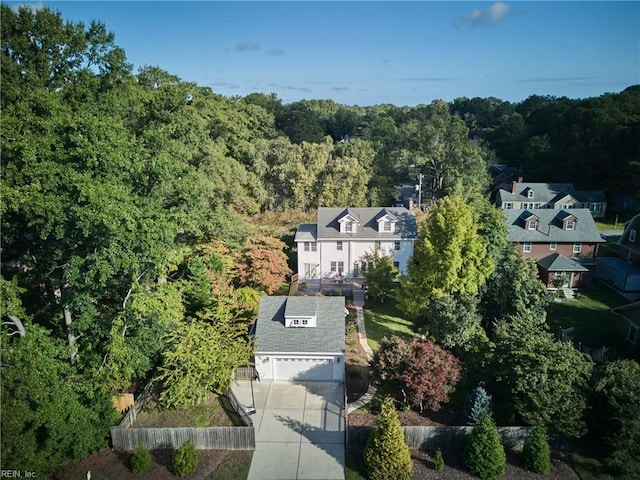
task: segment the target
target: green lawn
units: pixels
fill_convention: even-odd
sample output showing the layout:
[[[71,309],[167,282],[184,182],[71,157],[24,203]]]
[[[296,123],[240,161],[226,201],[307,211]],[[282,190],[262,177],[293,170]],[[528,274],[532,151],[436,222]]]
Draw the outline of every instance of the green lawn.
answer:
[[[581,289],[577,299],[551,303],[547,310],[548,314],[547,320],[552,332],[558,336],[560,328],[576,327],[577,331],[574,340],[583,342],[585,345],[594,346],[607,345],[612,346],[617,344],[620,338],[619,334],[616,328],[616,317],[609,309],[628,303],[626,299],[607,287],[599,285],[594,285],[588,288]]]
[[[379,348],[380,342],[383,337],[395,335],[406,338],[411,338],[413,335],[413,323],[403,317],[403,315],[395,306],[395,302],[390,300],[389,303],[377,306],[369,307],[364,308],[365,325],[368,343],[371,348],[375,353]]]
[[[608,216],[604,218],[595,219],[596,225],[599,230],[616,230],[622,232],[624,228],[624,223],[630,219],[633,216],[628,214],[626,215],[618,215],[616,224],[616,216]]]

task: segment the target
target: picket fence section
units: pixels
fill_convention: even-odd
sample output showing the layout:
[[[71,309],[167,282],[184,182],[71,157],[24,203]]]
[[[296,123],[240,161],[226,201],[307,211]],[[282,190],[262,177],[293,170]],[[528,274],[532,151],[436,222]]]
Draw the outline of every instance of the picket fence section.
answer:
[[[253,427],[208,427],[206,428],[132,428],[128,429],[112,428],[111,435],[114,450],[120,450],[133,451],[139,444],[150,450],[157,449],[177,449],[187,440],[191,440],[197,449],[206,450],[255,450],[255,435]]]
[[[473,427],[469,426],[402,426],[405,442],[410,449],[432,450],[437,449],[447,450],[463,448],[468,437]],[[498,427],[504,447],[509,449],[520,450],[531,432],[531,427]],[[348,447],[358,449],[364,448],[372,430],[371,426],[348,426],[347,431]]]

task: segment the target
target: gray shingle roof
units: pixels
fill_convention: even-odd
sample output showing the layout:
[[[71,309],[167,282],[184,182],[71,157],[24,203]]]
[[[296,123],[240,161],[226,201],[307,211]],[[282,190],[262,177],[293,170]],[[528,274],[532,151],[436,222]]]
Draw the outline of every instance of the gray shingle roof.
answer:
[[[603,191],[580,191],[575,189],[572,183],[536,183],[522,182],[516,184],[516,193],[514,194],[509,190],[503,189],[499,189],[497,197],[500,203],[505,202],[520,202],[555,203],[567,196],[570,195],[579,203],[590,203],[595,202],[602,203],[606,202],[606,197]],[[528,198],[528,191],[533,189],[534,193],[534,198]]]
[[[298,228],[294,240],[295,242],[302,241],[317,241],[317,224],[301,224]]]
[[[563,272],[588,272],[589,270],[580,263],[559,253],[554,253],[537,261],[538,266],[539,265],[549,272],[554,272],[558,271]]]
[[[345,297],[323,297],[307,296],[301,297],[269,296],[261,298],[255,332],[256,352],[302,352],[317,353],[321,352],[336,353],[344,352],[345,346]],[[285,310],[292,307],[298,312],[315,312],[317,316],[317,327],[285,328],[284,323]]]
[[[562,197],[569,193],[573,192],[574,188],[572,183],[535,183],[524,182],[516,184],[516,193],[514,194],[507,190],[500,189],[498,193],[498,199],[502,202],[515,202],[539,202],[546,203],[557,197]],[[532,188],[534,192],[534,198],[529,199],[527,193]]]
[[[600,243],[604,242],[588,209],[571,209],[567,210],[549,209],[539,209],[519,210],[504,210],[507,221],[509,242],[518,242],[547,243],[551,242],[564,243]],[[576,225],[574,230],[563,230],[561,220],[570,214],[576,218]],[[525,220],[531,213],[539,218],[539,225],[537,230],[528,230]]]
[[[382,207],[344,208],[336,208],[320,207],[318,211],[317,236],[318,240],[345,239],[415,239],[417,235],[417,226],[414,213],[403,207]],[[359,219],[356,233],[340,233],[338,220],[348,213]],[[379,232],[377,220],[386,213],[395,216],[398,220],[396,232]]]

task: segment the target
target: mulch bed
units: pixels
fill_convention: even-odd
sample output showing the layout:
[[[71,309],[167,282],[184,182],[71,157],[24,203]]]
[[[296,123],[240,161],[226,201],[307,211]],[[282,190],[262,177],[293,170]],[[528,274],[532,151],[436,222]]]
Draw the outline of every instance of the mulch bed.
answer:
[[[86,480],[87,472],[91,471],[91,480],[173,480],[177,478],[171,471],[174,451],[170,449],[155,450],[151,452],[152,462],[151,467],[147,472],[140,474],[134,474],[129,467],[132,453],[115,451],[111,449],[106,450],[89,455],[82,459],[70,463],[58,469],[49,479],[54,480]],[[209,478],[215,478],[212,475],[223,461],[230,455],[239,454],[236,452],[217,450],[198,450],[199,460],[199,467],[196,473],[184,478],[191,480],[205,480]],[[240,452],[245,456],[248,452]]]

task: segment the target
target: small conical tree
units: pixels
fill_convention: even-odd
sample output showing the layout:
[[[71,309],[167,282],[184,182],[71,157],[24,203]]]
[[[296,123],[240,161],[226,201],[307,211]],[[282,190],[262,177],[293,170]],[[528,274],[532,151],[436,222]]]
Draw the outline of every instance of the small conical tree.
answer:
[[[379,480],[394,479],[407,480],[411,479],[413,465],[408,447],[404,441],[404,437],[392,398],[387,397],[383,402],[373,430],[368,440],[364,455],[365,463],[370,480]]]
[[[199,460],[198,453],[193,443],[189,440],[187,440],[176,450],[173,465],[174,474],[181,478],[196,472],[198,469]]]
[[[485,412],[480,418],[473,428],[465,453],[464,460],[466,465],[472,473],[478,475],[484,480],[495,480],[502,476],[505,472],[506,460],[506,454],[497,428],[491,416]]]
[[[468,425],[474,425],[484,413],[493,414],[493,407],[492,398],[482,386],[478,386],[468,394],[466,398],[462,416],[463,422]]]
[[[550,449],[544,428],[536,426],[532,429],[531,433],[525,442],[523,448],[523,462],[526,469],[532,472],[540,474],[545,474],[549,471],[551,462],[550,453]]]
[[[138,444],[131,459],[131,466],[132,472],[137,474],[146,472],[150,468],[151,464],[151,456],[149,451],[143,444]]]

